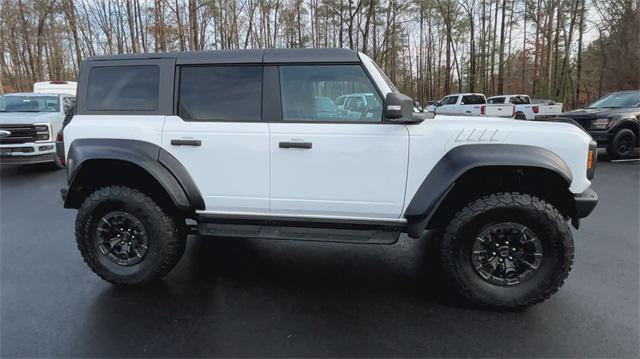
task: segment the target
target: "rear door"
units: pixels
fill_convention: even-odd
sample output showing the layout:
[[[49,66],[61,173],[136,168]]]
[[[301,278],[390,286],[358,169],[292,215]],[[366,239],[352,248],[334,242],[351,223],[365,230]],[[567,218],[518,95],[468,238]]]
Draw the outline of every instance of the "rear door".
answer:
[[[406,180],[409,140],[406,125],[382,123],[382,100],[376,88],[359,64],[336,64],[332,65],[282,65],[273,69],[279,74],[279,90],[273,91],[281,94],[281,104],[280,119],[270,123],[271,137],[270,141],[271,169],[270,175],[271,211],[274,215],[311,217],[389,220],[396,221],[400,218],[403,205]],[[319,117],[315,100],[321,98],[335,101],[342,96],[356,94],[355,98],[361,98],[360,94],[373,94],[377,98],[367,105],[341,109],[328,117],[326,113]]]
[[[263,66],[259,64],[247,65],[191,65],[177,67],[177,107],[175,116],[167,116],[162,134],[162,146],[185,166],[203,195],[207,212],[221,214],[265,214],[269,212],[269,130],[267,122],[262,120],[262,100]]]

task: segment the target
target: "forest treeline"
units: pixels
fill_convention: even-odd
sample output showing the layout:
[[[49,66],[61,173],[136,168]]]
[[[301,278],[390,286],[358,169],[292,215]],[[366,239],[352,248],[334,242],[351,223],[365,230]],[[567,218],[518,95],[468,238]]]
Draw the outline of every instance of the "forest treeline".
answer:
[[[563,101],[567,108],[581,106],[609,91],[640,88],[640,0],[185,0],[0,0],[0,92],[31,91],[33,82],[45,80],[73,80],[77,76],[79,64],[85,57],[104,54],[195,50],[288,47],[339,47],[356,49],[371,56],[402,91],[422,101],[438,99],[447,93],[461,91],[482,92],[488,95],[507,93],[527,93],[534,97]]]

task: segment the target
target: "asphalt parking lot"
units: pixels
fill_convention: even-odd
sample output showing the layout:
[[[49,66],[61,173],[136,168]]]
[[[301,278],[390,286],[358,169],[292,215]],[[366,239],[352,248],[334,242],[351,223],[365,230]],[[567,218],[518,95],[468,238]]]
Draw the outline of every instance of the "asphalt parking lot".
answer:
[[[185,257],[163,282],[145,288],[129,289],[115,288],[91,273],[76,250],[73,232],[75,211],[62,209],[59,191],[65,180],[65,171],[49,171],[40,167],[26,169],[4,168],[0,171],[1,317],[2,357],[101,356],[165,356],[312,356],[316,357],[405,356],[639,357],[640,162],[600,163],[593,186],[600,196],[600,204],[574,235],[577,260],[567,282],[553,298],[526,311],[496,312],[471,308],[444,294],[426,272],[426,241],[403,238],[393,246],[373,246],[258,240],[238,240],[190,237]]]

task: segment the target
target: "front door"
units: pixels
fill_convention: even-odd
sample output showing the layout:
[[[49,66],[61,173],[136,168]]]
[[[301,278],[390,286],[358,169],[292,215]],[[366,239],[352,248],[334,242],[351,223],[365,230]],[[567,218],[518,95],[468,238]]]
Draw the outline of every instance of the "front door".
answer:
[[[162,138],[163,147],[181,162],[192,177],[203,196],[207,213],[224,214],[269,214],[269,125],[261,117],[262,82],[263,66],[215,66],[184,66],[180,68],[177,116],[166,117]]]
[[[282,101],[282,120],[270,123],[270,143],[271,165],[270,179],[271,213],[275,215],[332,218],[396,220],[401,216],[405,191],[409,141],[406,125],[382,123],[382,99],[361,66],[357,64],[331,65],[280,65],[279,70]],[[336,99],[345,97],[362,99],[364,103],[357,106],[338,106]]]

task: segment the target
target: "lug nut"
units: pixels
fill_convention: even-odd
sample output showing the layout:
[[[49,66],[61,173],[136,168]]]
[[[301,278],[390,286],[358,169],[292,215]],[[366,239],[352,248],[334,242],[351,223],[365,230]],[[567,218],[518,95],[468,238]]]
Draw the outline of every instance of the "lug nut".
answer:
[[[511,260],[514,258],[510,256],[509,255],[508,259]]]
[[[499,260],[499,262],[503,262],[504,261],[501,257]]]
[[[508,245],[509,243],[509,241],[505,241],[505,244]]]
[[[512,251],[516,251],[517,250],[514,246],[512,249]]]
[[[492,255],[495,256],[496,254],[496,252],[492,252]]]

